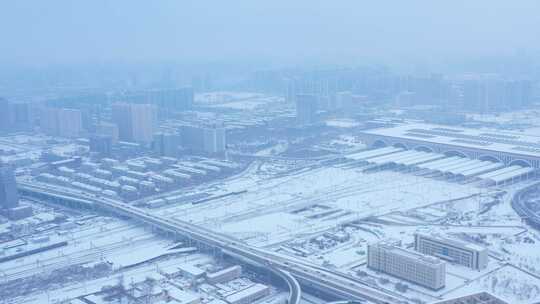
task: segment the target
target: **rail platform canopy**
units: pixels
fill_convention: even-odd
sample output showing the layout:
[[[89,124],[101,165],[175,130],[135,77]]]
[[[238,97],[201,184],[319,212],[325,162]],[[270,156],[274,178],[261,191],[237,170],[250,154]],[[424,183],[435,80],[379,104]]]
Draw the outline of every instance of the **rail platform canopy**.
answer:
[[[355,160],[365,160],[374,157],[376,157],[389,154],[403,151],[403,149],[395,147],[385,147],[383,148],[373,149],[360,152],[348,155],[347,158]]]

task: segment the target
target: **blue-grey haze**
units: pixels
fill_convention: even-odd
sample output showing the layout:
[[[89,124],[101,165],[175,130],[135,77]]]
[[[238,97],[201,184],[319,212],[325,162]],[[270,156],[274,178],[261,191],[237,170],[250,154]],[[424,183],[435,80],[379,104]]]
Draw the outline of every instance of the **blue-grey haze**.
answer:
[[[251,0],[214,1],[204,0],[151,1],[131,0],[100,0],[80,1],[60,0],[42,1],[17,0],[0,3],[0,66],[40,66],[105,63],[134,63],[173,62],[182,63],[205,62],[240,62],[248,60],[277,64],[382,62],[391,64],[416,61],[426,63],[439,62],[477,56],[510,56],[523,53],[537,55],[540,47],[540,2],[532,0],[513,1],[483,0],[424,1],[294,0],[255,1]]]

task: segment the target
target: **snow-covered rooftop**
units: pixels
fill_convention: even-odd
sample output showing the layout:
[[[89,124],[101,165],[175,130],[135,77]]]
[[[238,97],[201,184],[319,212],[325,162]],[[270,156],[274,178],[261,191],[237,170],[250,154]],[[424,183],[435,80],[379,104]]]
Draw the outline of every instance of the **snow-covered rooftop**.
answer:
[[[498,130],[480,129],[473,129],[457,127],[450,127],[438,125],[422,123],[406,123],[395,126],[386,128],[380,128],[363,131],[364,134],[384,136],[425,142],[450,145],[460,147],[486,150],[496,152],[510,153],[532,157],[540,158],[540,134],[510,132]]]

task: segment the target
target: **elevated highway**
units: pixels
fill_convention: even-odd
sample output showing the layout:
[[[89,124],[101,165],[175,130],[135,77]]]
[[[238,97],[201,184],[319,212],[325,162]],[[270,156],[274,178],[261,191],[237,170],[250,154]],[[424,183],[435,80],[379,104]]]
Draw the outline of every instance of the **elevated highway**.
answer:
[[[540,229],[540,214],[537,213],[536,210],[532,210],[527,206],[525,196],[531,191],[538,191],[540,188],[540,183],[535,183],[525,188],[521,189],[514,194],[511,201],[511,206],[522,219],[523,220],[536,229]]]
[[[210,247],[219,249],[227,254],[239,257],[255,265],[268,268],[286,281],[290,290],[288,304],[300,303],[301,293],[300,284],[320,290],[327,294],[350,300],[367,301],[380,304],[399,304],[408,303],[407,299],[378,290],[350,277],[336,273],[294,258],[251,246],[229,236],[188,222],[163,217],[152,214],[142,209],[111,199],[78,193],[71,193],[25,182],[19,182],[19,190],[22,195],[55,201],[64,201],[75,204],[87,206],[133,219],[152,226],[166,232],[183,236]]]

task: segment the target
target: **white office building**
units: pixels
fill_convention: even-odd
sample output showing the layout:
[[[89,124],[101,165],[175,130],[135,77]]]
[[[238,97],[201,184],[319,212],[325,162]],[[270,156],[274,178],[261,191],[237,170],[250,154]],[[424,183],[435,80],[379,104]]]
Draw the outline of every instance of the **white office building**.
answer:
[[[488,263],[488,253],[487,249],[477,245],[456,240],[453,240],[437,236],[433,236],[425,234],[417,233],[415,236],[415,250],[421,253],[437,257],[447,261],[471,268],[480,270],[486,268]]]
[[[417,253],[417,252],[407,250],[382,242],[368,245],[368,268],[388,274],[434,290],[442,289],[445,285],[446,270],[444,262],[437,258]]]

